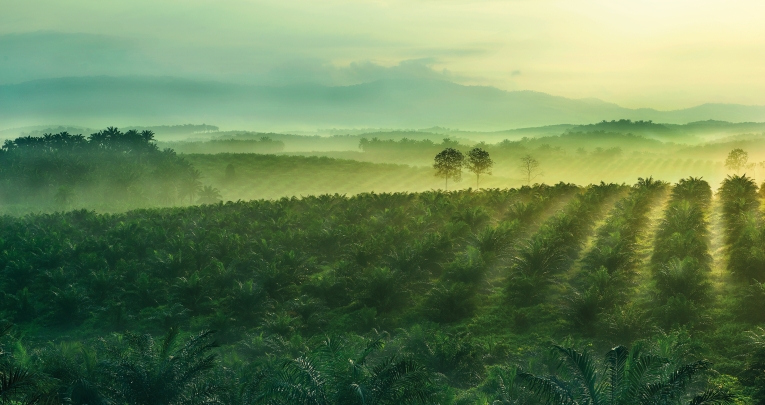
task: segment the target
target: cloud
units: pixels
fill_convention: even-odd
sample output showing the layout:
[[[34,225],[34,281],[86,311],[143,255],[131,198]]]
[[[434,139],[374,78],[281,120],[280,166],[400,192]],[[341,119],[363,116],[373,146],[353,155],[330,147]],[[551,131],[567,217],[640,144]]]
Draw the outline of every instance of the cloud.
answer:
[[[46,31],[29,33],[0,35],[0,83],[10,83],[38,79],[64,76],[146,74],[155,69],[148,60],[141,56],[142,52],[134,41],[105,35],[79,34],[68,34]]]
[[[0,34],[40,30],[59,31],[56,35],[96,35],[71,42],[37,36],[25,45],[9,50],[0,43],[0,84],[56,75],[107,75],[150,74],[243,83],[278,83],[313,82],[328,84],[348,84],[385,78],[441,78],[465,84],[491,85],[504,89],[533,90],[575,98],[600,97],[631,107],[678,108],[706,102],[765,104],[765,26],[761,23],[765,2],[755,0],[647,1],[641,2],[599,0],[577,1],[553,0],[289,0],[195,0],[173,1],[139,0],[118,2],[86,0],[0,0]]]
[[[1,35],[0,41],[0,84],[15,83],[32,80],[72,76],[90,76],[99,75],[116,76],[137,75],[170,76],[264,85],[284,85],[302,83],[312,83],[326,85],[350,85],[380,80],[403,79],[429,79],[455,81],[470,80],[466,77],[441,67],[444,62],[435,56],[403,59],[387,64],[370,60],[360,60],[338,65],[327,58],[274,55],[269,50],[257,49],[246,52],[239,48],[206,49],[199,47],[180,47],[158,41],[154,43],[105,35],[44,31],[40,32]]]
[[[310,59],[294,60],[281,64],[254,80],[259,84],[280,85],[302,83],[313,83],[325,85],[350,85],[381,80],[416,79],[456,81],[468,80],[468,78],[445,69],[438,69],[434,67],[439,61],[434,57],[403,60],[394,65],[388,66],[372,61],[360,61],[352,62],[346,65],[337,66],[327,61],[318,59]]]

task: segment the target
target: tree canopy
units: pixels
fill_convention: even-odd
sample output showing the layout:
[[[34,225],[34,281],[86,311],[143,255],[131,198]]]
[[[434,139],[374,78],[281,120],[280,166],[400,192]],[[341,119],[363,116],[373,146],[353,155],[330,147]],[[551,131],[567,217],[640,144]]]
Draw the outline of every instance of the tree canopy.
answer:
[[[451,179],[458,183],[461,179],[462,170],[464,163],[464,155],[460,151],[450,147],[445,149],[437,154],[435,157],[433,166],[436,171],[436,176],[444,178],[445,182],[445,189],[448,189],[448,180]]]
[[[199,190],[193,184],[199,177],[190,164],[170,150],[159,150],[154,141],[154,134],[150,130],[121,132],[116,128],[111,127],[85,137],[64,132],[33,137],[27,136],[5,141],[0,152],[0,203],[10,206],[17,205],[59,209],[86,205],[92,207],[134,207],[152,204],[171,204],[186,196],[193,197]]]
[[[488,152],[481,148],[475,147],[468,152],[468,156],[466,164],[466,168],[476,175],[476,188],[479,188],[479,179],[481,174],[491,174],[491,170],[494,165],[493,161],[490,157]]]

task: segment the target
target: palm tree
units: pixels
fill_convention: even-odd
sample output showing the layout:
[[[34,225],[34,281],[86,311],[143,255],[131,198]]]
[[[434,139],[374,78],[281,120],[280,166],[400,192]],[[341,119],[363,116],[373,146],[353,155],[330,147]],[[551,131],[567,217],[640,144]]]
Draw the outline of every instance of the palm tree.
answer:
[[[589,353],[554,345],[554,350],[559,356],[563,366],[571,377],[567,380],[552,376],[541,377],[528,373],[520,373],[518,377],[526,388],[533,393],[545,404],[588,405],[661,405],[678,404],[685,396],[693,379],[701,372],[709,369],[710,363],[703,360],[675,367],[671,366],[669,360],[642,352],[642,348],[636,345],[631,351],[623,346],[614,347],[605,355],[603,372],[599,373],[594,360]],[[721,389],[709,389],[695,396],[687,404],[692,405],[713,405],[732,404],[734,399],[733,394]]]
[[[179,185],[178,193],[181,199],[188,197],[189,199],[189,203],[193,203],[193,198],[197,195],[202,187],[200,179],[202,176],[200,171],[196,169],[191,168],[182,179]]]
[[[686,257],[682,259],[674,257],[667,262],[658,266],[654,274],[654,278],[656,282],[655,293],[660,302],[665,302],[671,297],[682,294],[686,298],[697,303],[702,303],[709,299],[709,295],[710,285],[707,279],[703,266],[693,257]]]
[[[34,404],[39,402],[40,397],[37,393],[38,389],[36,379],[30,372],[23,368],[10,364],[5,364],[0,367],[0,404],[6,405],[17,404]]]
[[[74,197],[74,190],[69,186],[59,186],[54,196],[54,200],[56,203],[58,205],[65,208],[71,203]]]
[[[183,342],[179,342],[179,331],[173,328],[160,343],[148,335],[126,335],[130,347],[119,359],[107,361],[105,369],[113,383],[110,387],[113,396],[120,399],[119,403],[135,405],[162,405],[208,403],[215,398],[215,386],[208,384],[207,379],[216,364],[216,355],[211,351],[217,346],[212,337],[213,331],[204,331]]]
[[[703,178],[689,177],[688,178],[679,180],[672,192],[672,199],[677,201],[684,200],[688,200],[693,201],[703,207],[707,207],[711,201],[712,193],[710,185]]]
[[[42,398],[41,391],[36,376],[23,367],[14,364],[13,359],[8,358],[7,353],[0,347],[0,405],[23,404],[34,404],[39,402]],[[4,325],[0,327],[0,338],[10,331],[12,325]]]
[[[314,353],[283,363],[280,370],[265,378],[263,399],[265,403],[278,404],[354,405],[359,404],[380,405],[391,404],[423,404],[428,402],[433,393],[430,374],[425,368],[411,359],[405,358],[374,356],[384,345],[380,338],[371,341],[360,352],[341,340],[327,338]]]
[[[751,343],[747,355],[747,364],[741,375],[740,379],[745,386],[752,387],[753,391],[752,398],[755,404],[760,404],[765,403],[765,329],[760,327],[755,331],[750,331]]]
[[[527,242],[512,259],[512,272],[506,287],[507,292],[514,301],[522,305],[531,305],[541,298],[545,292],[544,287],[552,281],[552,277],[558,273],[566,264],[566,256],[562,249],[554,242],[541,237],[537,237]]]
[[[199,193],[199,198],[197,202],[199,204],[213,204],[218,203],[221,199],[221,195],[218,189],[208,185],[203,187]]]

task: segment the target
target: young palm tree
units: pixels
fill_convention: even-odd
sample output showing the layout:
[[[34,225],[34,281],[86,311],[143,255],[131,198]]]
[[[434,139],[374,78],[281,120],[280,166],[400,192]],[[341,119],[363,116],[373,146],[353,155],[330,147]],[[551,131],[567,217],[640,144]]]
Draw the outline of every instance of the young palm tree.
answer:
[[[707,361],[699,361],[670,368],[669,360],[643,353],[639,345],[630,350],[623,346],[615,347],[605,355],[603,371],[599,373],[597,365],[589,353],[559,346],[553,346],[570,378],[565,380],[555,376],[540,377],[529,373],[520,373],[518,377],[526,388],[532,392],[545,404],[588,405],[672,405],[680,403],[686,395],[692,380],[701,372],[708,369],[710,365]],[[733,395],[722,389],[709,389],[693,397],[687,404],[692,405],[713,405],[732,404],[734,399]]]

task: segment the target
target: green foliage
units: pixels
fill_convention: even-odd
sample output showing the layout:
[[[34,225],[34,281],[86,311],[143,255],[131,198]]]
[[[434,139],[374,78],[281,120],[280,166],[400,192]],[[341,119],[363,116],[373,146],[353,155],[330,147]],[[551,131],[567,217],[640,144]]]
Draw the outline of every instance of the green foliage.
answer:
[[[759,280],[765,278],[763,271],[765,264],[765,236],[762,231],[762,220],[759,210],[759,204],[756,185],[752,179],[745,176],[732,175],[726,178],[723,182],[719,191],[723,207],[723,218],[725,222],[725,242],[730,254],[730,258],[728,262],[728,270],[741,281]]]
[[[743,383],[749,387],[753,387],[754,391],[752,398],[754,404],[761,404],[765,403],[765,331],[762,327],[757,330],[750,333],[751,343],[747,355],[747,362],[741,377]]]
[[[448,180],[451,179],[456,182],[459,182],[461,178],[462,169],[464,165],[464,155],[459,151],[453,148],[446,148],[435,156],[433,167],[436,171],[435,176],[445,178],[445,189],[448,189]]]
[[[124,336],[129,347],[117,357],[103,363],[103,371],[110,382],[105,388],[113,398],[123,403],[140,405],[186,403],[191,404],[207,402],[215,396],[216,387],[207,380],[216,362],[216,355],[211,352],[216,345],[212,338],[212,332],[205,331],[191,337],[184,342],[178,342],[178,330],[171,329],[160,343],[148,335],[130,335]]]
[[[673,190],[669,205],[661,222],[654,241],[653,254],[651,260],[653,276],[655,283],[656,316],[661,320],[664,327],[679,325],[698,323],[703,313],[702,309],[710,300],[710,287],[708,279],[712,259],[708,247],[708,224],[704,213],[710,203],[711,193],[709,186],[705,181],[697,178],[690,178],[679,181]]]
[[[188,184],[188,177],[195,173],[198,181],[199,173],[170,149],[159,150],[153,139],[154,133],[147,130],[140,132],[132,130],[123,133],[116,128],[110,127],[86,137],[65,132],[37,137],[28,136],[6,141],[0,151],[0,204],[31,207],[42,209],[65,209],[75,206],[101,207],[112,210],[154,204],[168,205],[189,194],[194,195],[198,191]]]
[[[576,401],[583,392],[571,369],[555,369],[559,361],[538,350],[551,339],[563,339],[567,346],[592,343],[597,350],[689,324],[696,352],[729,359],[721,370],[721,381],[739,376],[746,392],[759,380],[742,378],[747,361],[756,377],[756,359],[734,355],[741,343],[719,343],[711,337],[720,322],[736,332],[744,329],[715,307],[706,277],[709,267],[704,183],[690,178],[677,186],[657,231],[650,267],[651,288],[637,300],[633,286],[646,253],[638,250],[648,222],[648,213],[667,186],[648,177],[633,186],[602,184],[582,188],[566,183],[500,190],[314,196],[101,214],[83,211],[0,218],[0,317],[12,319],[24,333],[24,340],[15,339],[0,359],[27,371],[33,386],[26,394],[73,404],[146,403],[454,403],[536,403],[526,381],[516,372],[518,364],[536,376],[560,372],[557,381],[569,383]],[[650,384],[663,384],[690,359],[689,351],[664,342],[649,354],[663,359],[651,375]],[[739,319],[758,323],[757,309],[765,295],[755,286],[739,290]],[[592,362],[597,389],[608,365]],[[695,403],[723,397],[711,391]],[[704,381],[684,386],[696,394]],[[683,394],[673,398],[687,402],[693,399]]]
[[[381,337],[363,342],[349,342],[343,339],[327,338],[307,355],[283,362],[273,370],[264,373],[257,383],[262,391],[261,399],[255,403],[282,404],[376,404],[426,404],[434,396],[431,373],[412,359],[381,355],[380,350],[385,346]]]
[[[574,291],[568,299],[567,310],[573,326],[590,334],[594,333],[597,328],[603,326],[598,324],[604,317],[604,312],[613,310],[616,305],[625,304],[626,294],[633,278],[638,261],[638,254],[636,250],[637,239],[641,231],[646,225],[651,204],[666,187],[665,183],[649,178],[641,178],[632,188],[629,195],[618,202],[603,225],[598,230],[594,244],[585,254],[582,260],[582,288]]]
[[[596,186],[590,186],[583,193],[576,196],[574,201],[562,212],[548,220],[540,229],[513,257],[508,280],[505,291],[509,300],[517,305],[532,305],[538,303],[545,297],[546,289],[557,275],[570,267],[582,246],[583,239],[592,226],[593,218],[597,215],[606,199],[621,191],[621,186],[603,183]]]
[[[483,149],[477,147],[470,150],[467,155],[468,156],[466,164],[466,168],[476,175],[476,188],[479,188],[479,179],[481,174],[491,174],[491,168],[493,167],[494,163],[490,157],[488,152]]]
[[[517,376],[526,388],[535,394],[545,404],[597,404],[608,405],[635,404],[648,405],[680,403],[691,386],[691,382],[701,373],[709,368],[710,364],[702,360],[686,364],[674,365],[667,359],[643,351],[639,345],[630,349],[623,346],[618,346],[610,350],[604,357],[602,374],[598,369],[594,359],[587,351],[581,352],[574,349],[560,346],[553,346],[560,358],[560,373],[567,377],[542,377],[527,373],[522,373]],[[734,398],[729,392],[713,388],[705,391],[691,398],[687,403],[695,405],[706,404],[732,404]]]
[[[170,148],[179,153],[201,153],[205,154],[226,153],[251,153],[270,154],[282,152],[286,146],[282,140],[274,140],[267,136],[261,136],[258,140],[242,139],[213,139],[206,141],[202,141],[166,142],[162,143],[163,147]]]
[[[729,152],[725,162],[725,166],[730,170],[736,171],[737,176],[741,169],[745,168],[748,160],[748,153],[740,148],[735,148]]]

